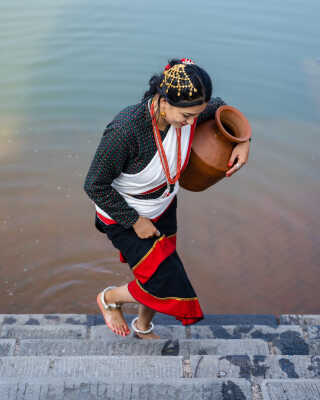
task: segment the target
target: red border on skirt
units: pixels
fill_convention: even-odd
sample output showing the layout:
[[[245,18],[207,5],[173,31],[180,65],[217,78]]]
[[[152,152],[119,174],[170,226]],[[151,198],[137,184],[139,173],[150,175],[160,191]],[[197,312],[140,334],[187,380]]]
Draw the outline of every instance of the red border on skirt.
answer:
[[[140,286],[135,279],[128,284],[128,289],[130,293],[138,302],[147,306],[156,311],[170,315],[174,316],[177,320],[181,321],[183,325],[188,325],[196,323],[203,319],[204,316],[197,298],[189,299],[171,299],[173,298],[162,299],[154,296],[150,294],[140,287]]]
[[[153,247],[146,256],[143,257],[141,261],[137,263],[137,265],[132,268],[135,277],[142,283],[146,283],[155,272],[158,268],[161,263],[175,251],[176,247],[176,235],[174,235],[169,237],[163,236],[155,242]]]

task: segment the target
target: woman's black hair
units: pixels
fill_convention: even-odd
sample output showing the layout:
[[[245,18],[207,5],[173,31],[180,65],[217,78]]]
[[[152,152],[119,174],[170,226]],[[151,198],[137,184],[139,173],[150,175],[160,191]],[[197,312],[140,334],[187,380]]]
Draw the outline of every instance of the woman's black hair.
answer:
[[[178,92],[176,88],[172,87],[167,88],[166,85],[160,86],[164,79],[164,72],[152,76],[149,82],[149,89],[144,93],[143,99],[146,100],[152,97],[156,94],[160,94],[160,98],[163,97],[172,105],[178,107],[189,107],[202,104],[207,102],[210,100],[212,93],[212,82],[210,77],[207,72],[196,64],[185,64],[185,71],[197,91],[192,91],[190,96],[190,89],[186,87],[180,89],[180,94],[178,97]],[[170,68],[177,64],[181,64],[183,61],[177,59],[173,59],[169,61]],[[176,85],[177,81],[172,83]]]

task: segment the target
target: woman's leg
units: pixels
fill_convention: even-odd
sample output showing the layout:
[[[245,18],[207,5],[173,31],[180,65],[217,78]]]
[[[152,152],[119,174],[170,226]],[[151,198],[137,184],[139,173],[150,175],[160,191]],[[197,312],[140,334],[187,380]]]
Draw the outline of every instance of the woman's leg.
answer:
[[[121,309],[115,309],[117,310],[105,311],[105,316],[111,329],[117,334],[125,336],[130,332],[127,323],[124,318],[123,313]],[[115,303],[121,305],[127,303],[137,303],[128,290],[128,284],[107,291],[105,294],[105,300],[106,304]],[[145,330],[149,329],[152,319],[156,311],[144,305],[140,304],[139,306],[138,319],[135,324],[137,328],[141,330]],[[137,334],[140,338],[147,339],[158,339],[161,337],[152,332],[148,334]]]
[[[141,330],[146,330],[150,328],[150,322],[151,322],[154,315],[155,315],[156,311],[144,305],[140,304],[139,306],[138,319],[135,323],[136,328],[140,329]],[[152,332],[148,334],[142,334],[136,333],[140,338],[145,339],[158,339],[161,337],[157,335],[156,334]]]
[[[119,335],[125,336],[129,334],[130,332],[129,328],[125,319],[121,308],[110,310],[104,310],[104,317],[107,321],[109,326],[112,331]],[[138,303],[131,295],[128,290],[128,284],[125,285],[112,289],[106,292],[104,298],[106,304],[114,303],[122,305],[126,303]]]

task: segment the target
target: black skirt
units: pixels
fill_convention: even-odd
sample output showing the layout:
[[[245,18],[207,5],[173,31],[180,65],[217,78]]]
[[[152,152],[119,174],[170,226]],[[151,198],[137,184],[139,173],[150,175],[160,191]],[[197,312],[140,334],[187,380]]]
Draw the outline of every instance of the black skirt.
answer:
[[[160,233],[160,237],[155,237],[144,239],[140,239],[132,228],[127,229],[118,224],[107,225],[96,216],[96,226],[98,230],[106,234],[113,244],[120,252],[122,260],[128,263],[134,275],[135,279],[127,285],[131,295],[140,303],[156,311],[173,316],[184,325],[193,324],[203,319],[203,314],[198,299],[176,250],[177,217],[176,219],[177,200],[176,196],[171,204],[161,216],[153,222]]]

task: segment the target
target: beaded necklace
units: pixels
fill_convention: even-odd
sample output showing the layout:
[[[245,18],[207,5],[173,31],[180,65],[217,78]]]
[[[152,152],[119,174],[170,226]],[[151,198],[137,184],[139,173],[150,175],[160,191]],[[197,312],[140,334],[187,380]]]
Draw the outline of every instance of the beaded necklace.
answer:
[[[170,184],[175,184],[180,177],[181,171],[181,128],[176,129],[177,141],[177,161],[176,176],[172,179],[170,175],[170,171],[166,155],[163,146],[158,126],[156,120],[154,110],[154,105],[152,101],[151,106],[151,113],[153,129],[153,133],[159,154],[161,163],[166,177],[167,185],[167,189],[163,195],[167,197],[170,193]]]

